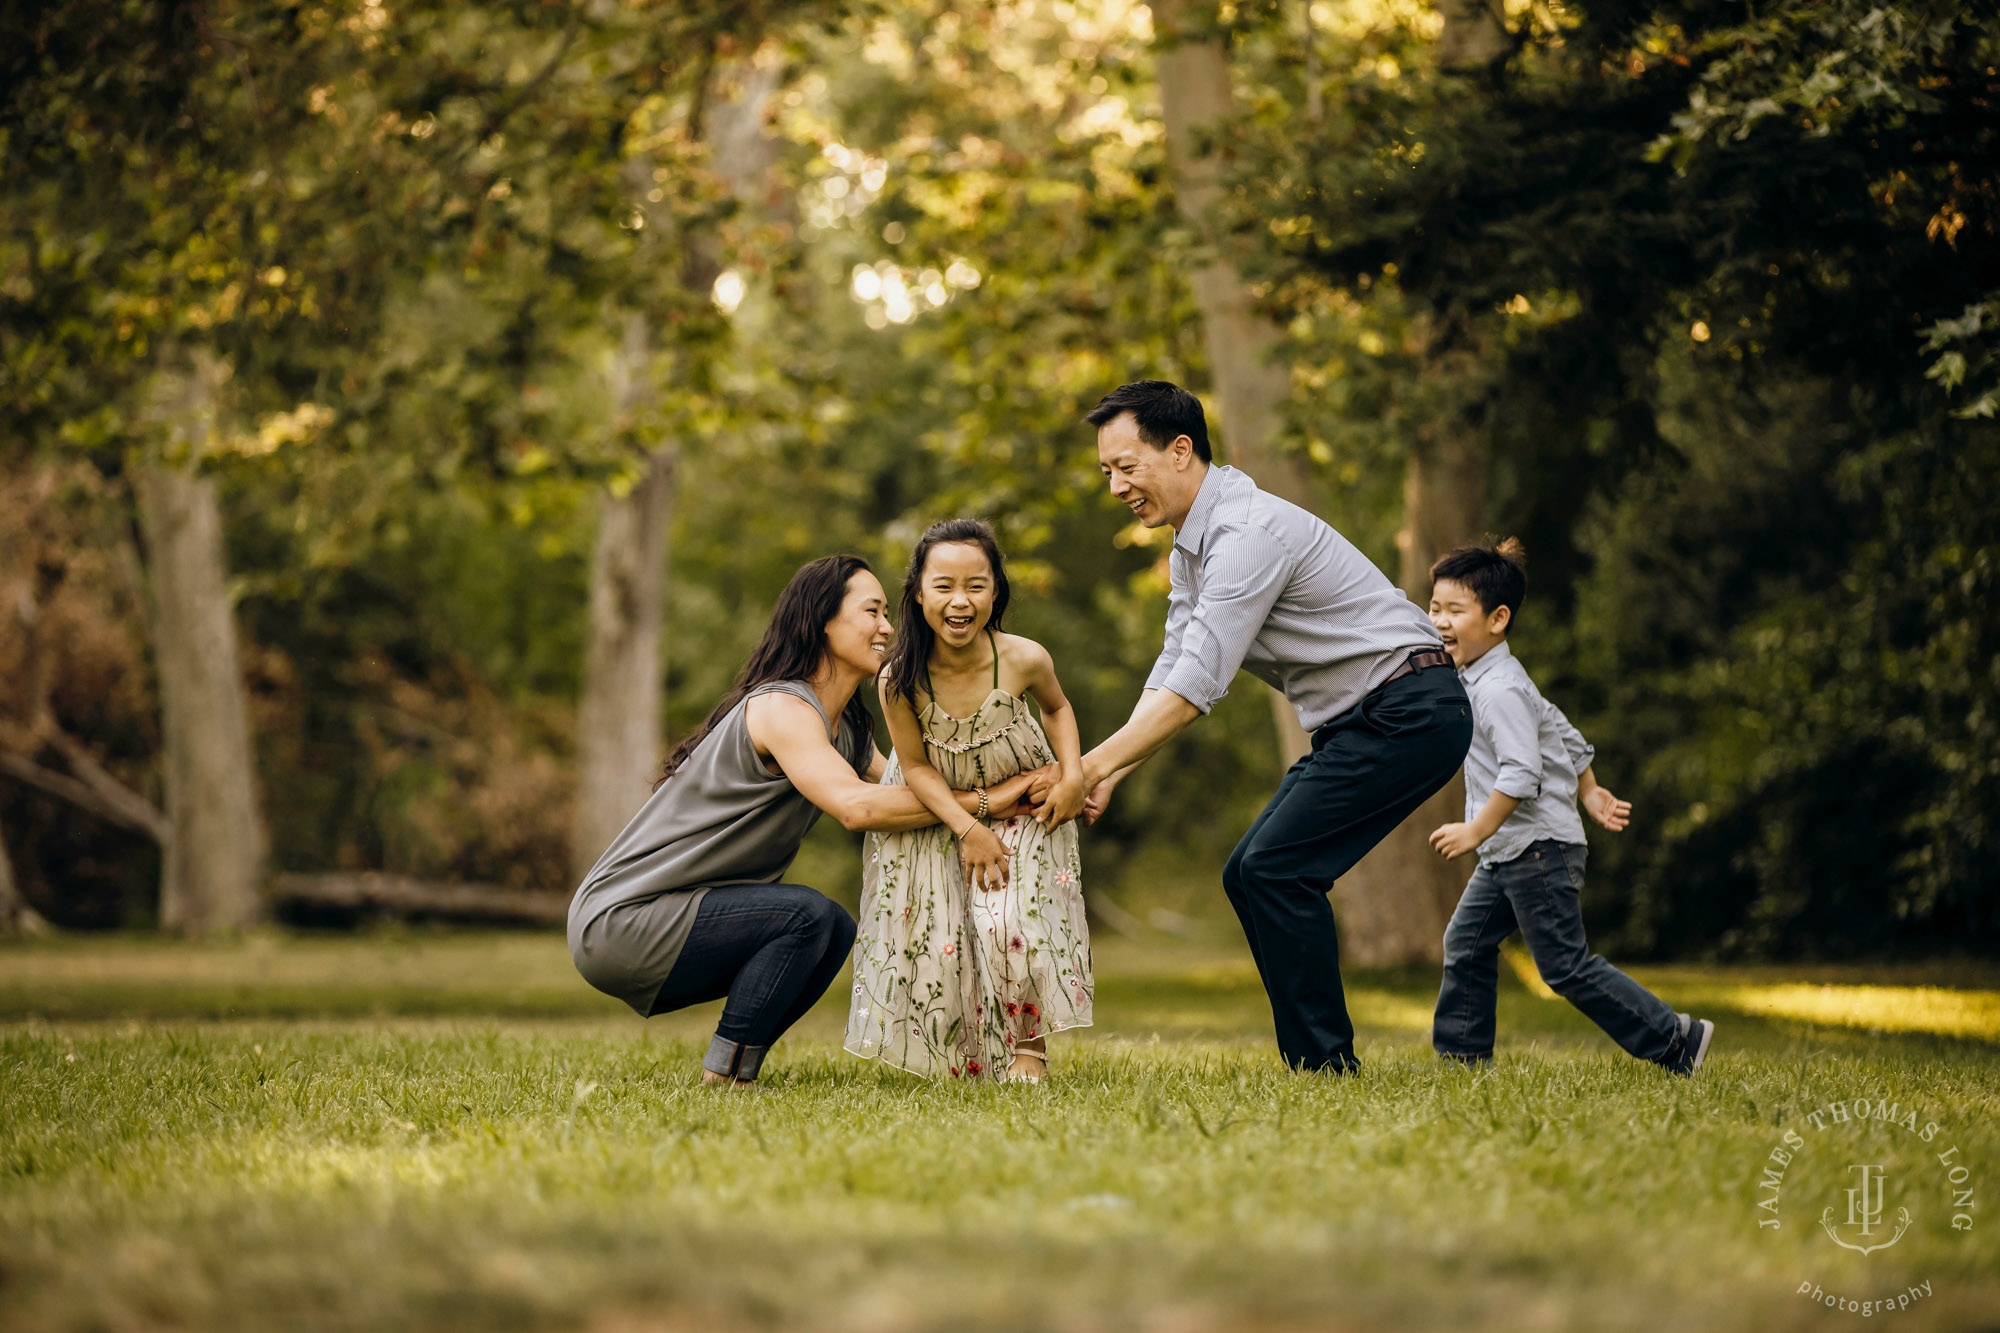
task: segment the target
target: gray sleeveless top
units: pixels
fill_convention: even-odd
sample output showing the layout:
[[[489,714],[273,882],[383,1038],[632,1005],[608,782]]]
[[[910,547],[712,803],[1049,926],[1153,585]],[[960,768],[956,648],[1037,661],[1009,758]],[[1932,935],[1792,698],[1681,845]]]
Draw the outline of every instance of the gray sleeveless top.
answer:
[[[655,792],[596,863],[572,898],[568,915],[568,940],[575,966],[590,984],[623,1000],[644,1016],[682,952],[704,894],[727,885],[775,882],[794,859],[802,841],[822,813],[758,755],[746,724],[747,699],[777,691],[807,700],[826,723],[824,710],[812,688],[803,681],[774,681],[757,687],[731,710]],[[865,773],[874,749],[866,730],[855,736],[843,717],[838,733],[828,722],[829,737],[859,773]]]

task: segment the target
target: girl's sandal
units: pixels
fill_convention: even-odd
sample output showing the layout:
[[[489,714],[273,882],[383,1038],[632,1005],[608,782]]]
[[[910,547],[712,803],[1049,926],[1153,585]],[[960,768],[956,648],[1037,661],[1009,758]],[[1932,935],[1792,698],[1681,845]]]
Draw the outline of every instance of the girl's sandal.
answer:
[[[1011,1083],[1038,1085],[1047,1069],[1047,1058],[1045,1054],[1025,1050],[1017,1051],[1004,1081]],[[1016,1072],[1014,1066],[1024,1061],[1036,1061],[1034,1072]]]

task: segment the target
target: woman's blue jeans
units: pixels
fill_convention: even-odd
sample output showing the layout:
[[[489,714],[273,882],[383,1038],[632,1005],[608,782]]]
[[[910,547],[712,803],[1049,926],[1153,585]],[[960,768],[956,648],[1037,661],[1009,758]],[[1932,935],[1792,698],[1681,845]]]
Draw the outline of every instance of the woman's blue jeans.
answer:
[[[1678,1016],[1671,1007],[1587,947],[1579,902],[1587,849],[1579,844],[1540,839],[1513,860],[1478,867],[1447,926],[1444,942],[1444,972],[1434,1020],[1433,1046],[1441,1056],[1468,1062],[1485,1061],[1493,1055],[1500,944],[1518,927],[1545,983],[1601,1027],[1618,1045],[1635,1057],[1660,1063],[1676,1045],[1679,1034]]]
[[[845,964],[855,938],[856,924],[844,909],[810,887],[790,884],[748,884],[714,887],[703,897],[685,946],[648,1012],[657,1014],[726,997],[725,1006],[702,1068],[740,1081],[756,1079],[767,1049],[817,1002]]]

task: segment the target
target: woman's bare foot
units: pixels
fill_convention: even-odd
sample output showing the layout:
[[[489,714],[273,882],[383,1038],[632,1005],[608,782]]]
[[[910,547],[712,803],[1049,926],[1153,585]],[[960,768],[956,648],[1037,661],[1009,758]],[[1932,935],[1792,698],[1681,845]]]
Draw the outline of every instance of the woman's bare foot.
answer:
[[[757,1086],[754,1080],[740,1080],[716,1073],[704,1068],[701,1072],[701,1081],[705,1086],[718,1087],[727,1087],[732,1090],[754,1090]]]

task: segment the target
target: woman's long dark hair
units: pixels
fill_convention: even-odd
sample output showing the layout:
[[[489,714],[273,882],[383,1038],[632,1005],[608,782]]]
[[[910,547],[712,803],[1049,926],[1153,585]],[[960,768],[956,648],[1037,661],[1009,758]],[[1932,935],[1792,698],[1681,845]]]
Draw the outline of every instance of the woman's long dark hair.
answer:
[[[921,587],[925,566],[932,548],[942,544],[962,543],[979,545],[986,555],[994,580],[994,598],[987,629],[999,633],[1011,595],[1002,554],[991,526],[982,520],[963,518],[938,522],[926,530],[914,548],[903,586],[899,609],[900,627],[887,661],[890,691],[906,700],[915,700],[918,684],[926,678],[927,667],[936,636],[922,612]]]
[[[751,690],[770,681],[810,679],[820,668],[829,649],[824,627],[840,613],[850,579],[859,572],[873,572],[867,562],[855,555],[844,554],[818,558],[799,568],[779,595],[769,626],[733,684],[702,725],[679,743],[665,762],[654,787],[664,784],[708,735]],[[862,690],[858,688],[841,715],[858,750],[860,737],[873,736]]]

